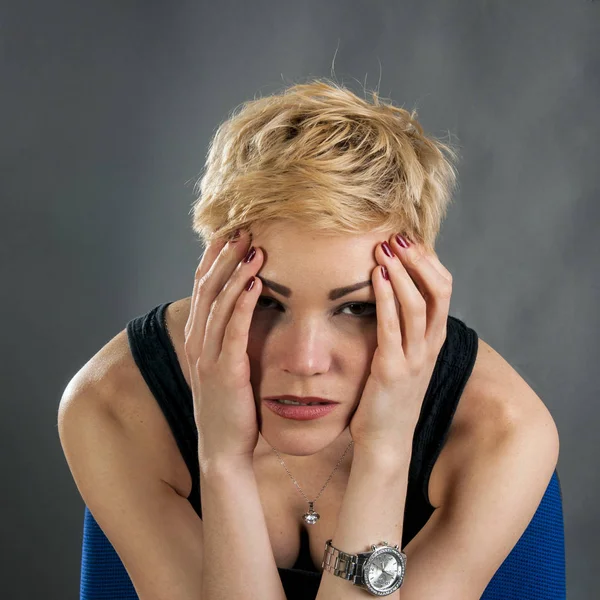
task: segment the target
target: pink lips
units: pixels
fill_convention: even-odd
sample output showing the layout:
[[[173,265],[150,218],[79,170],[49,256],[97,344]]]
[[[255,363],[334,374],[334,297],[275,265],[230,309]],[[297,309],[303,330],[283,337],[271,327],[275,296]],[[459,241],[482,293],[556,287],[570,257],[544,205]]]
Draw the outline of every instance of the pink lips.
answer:
[[[299,420],[311,420],[320,418],[332,412],[338,405],[337,403],[311,406],[308,405],[304,406],[282,404],[274,400],[265,399],[264,402],[275,414],[284,418]],[[315,397],[315,399],[303,399],[311,402],[323,401]],[[282,399],[286,399],[284,396]]]
[[[316,402],[325,403],[338,403],[336,402],[325,398],[317,397],[300,397],[292,395],[284,394],[284,395],[264,397],[265,400],[277,400],[281,399],[288,400],[293,400],[293,401],[307,404]]]

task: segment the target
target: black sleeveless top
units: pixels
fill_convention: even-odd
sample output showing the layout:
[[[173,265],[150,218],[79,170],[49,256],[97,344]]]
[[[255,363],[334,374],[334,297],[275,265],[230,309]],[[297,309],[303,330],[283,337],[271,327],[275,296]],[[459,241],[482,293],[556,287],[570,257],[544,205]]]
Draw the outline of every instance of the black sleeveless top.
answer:
[[[424,526],[434,510],[428,500],[428,487],[430,474],[444,444],[460,397],[473,368],[478,348],[478,335],[457,317],[449,316],[447,322],[447,336],[438,356],[414,434],[409,472],[401,548],[405,547]],[[155,307],[148,312],[129,321],[126,328],[132,355],[144,379],[166,417],[192,478],[192,489],[188,499],[198,515],[202,518],[198,456],[198,435],[193,413],[193,397],[182,372],[164,319],[168,302]],[[301,547],[298,559],[292,568],[277,568],[288,600],[315,600],[322,576],[311,560],[306,530],[302,528]]]

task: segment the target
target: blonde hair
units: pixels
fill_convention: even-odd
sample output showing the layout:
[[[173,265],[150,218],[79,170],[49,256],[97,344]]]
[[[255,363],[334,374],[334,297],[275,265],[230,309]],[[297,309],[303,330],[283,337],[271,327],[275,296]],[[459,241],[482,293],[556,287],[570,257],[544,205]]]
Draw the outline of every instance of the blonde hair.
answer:
[[[416,118],[417,114],[381,101],[376,92],[372,92],[373,103],[362,99],[346,88],[328,80],[319,79],[289,87],[279,93],[243,103],[217,130],[210,143],[204,173],[196,183],[197,198],[193,204],[193,229],[205,244],[219,237],[229,237],[238,227],[256,230],[280,222],[293,222],[312,233],[333,234],[397,231],[432,250],[450,201],[457,177],[454,163],[459,153],[451,146],[425,134]]]

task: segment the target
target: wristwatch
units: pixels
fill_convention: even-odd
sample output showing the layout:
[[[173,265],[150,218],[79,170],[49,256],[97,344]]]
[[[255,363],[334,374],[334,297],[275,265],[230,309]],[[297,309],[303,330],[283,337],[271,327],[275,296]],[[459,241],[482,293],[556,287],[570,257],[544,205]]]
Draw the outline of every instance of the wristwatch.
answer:
[[[364,588],[372,595],[379,596],[385,596],[394,592],[402,585],[406,566],[406,555],[400,551],[398,545],[390,546],[385,541],[378,545],[371,545],[371,550],[353,555],[343,552],[331,544],[332,538],[326,541],[322,568],[336,576],[352,581],[354,585]]]

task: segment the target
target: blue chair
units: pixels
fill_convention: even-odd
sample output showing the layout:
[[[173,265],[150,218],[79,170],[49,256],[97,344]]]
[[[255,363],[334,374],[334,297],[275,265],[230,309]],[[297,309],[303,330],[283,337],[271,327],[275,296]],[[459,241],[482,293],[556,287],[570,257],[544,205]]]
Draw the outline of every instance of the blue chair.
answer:
[[[541,503],[527,528],[511,552],[497,571],[480,600],[566,600],[564,532],[561,491],[557,471],[555,470]],[[80,600],[139,600],[135,590],[121,560],[86,506],[84,517],[83,544],[80,589]]]

